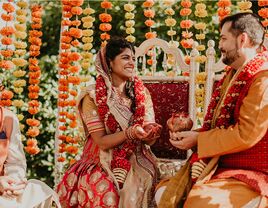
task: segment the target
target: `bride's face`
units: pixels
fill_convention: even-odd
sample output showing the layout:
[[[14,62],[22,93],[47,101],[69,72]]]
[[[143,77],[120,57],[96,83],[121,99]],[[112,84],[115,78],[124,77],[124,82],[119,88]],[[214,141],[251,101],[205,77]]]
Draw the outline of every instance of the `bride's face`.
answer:
[[[117,55],[113,61],[110,61],[110,65],[112,72],[112,76],[117,76],[122,79],[125,80],[127,80],[133,76],[135,63],[135,58],[134,54],[132,50],[128,48],[126,48],[118,55]]]

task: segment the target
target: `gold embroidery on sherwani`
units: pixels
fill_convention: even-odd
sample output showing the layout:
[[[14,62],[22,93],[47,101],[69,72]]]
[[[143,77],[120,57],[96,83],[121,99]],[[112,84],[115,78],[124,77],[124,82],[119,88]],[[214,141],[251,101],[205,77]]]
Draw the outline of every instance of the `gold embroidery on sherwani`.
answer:
[[[77,180],[77,175],[76,177],[75,173],[70,173],[68,176],[66,182],[67,180],[67,184],[70,188],[74,188],[73,187]]]
[[[116,197],[115,193],[111,192],[107,192],[104,196],[103,199],[103,203],[108,206],[115,206],[116,204]]]

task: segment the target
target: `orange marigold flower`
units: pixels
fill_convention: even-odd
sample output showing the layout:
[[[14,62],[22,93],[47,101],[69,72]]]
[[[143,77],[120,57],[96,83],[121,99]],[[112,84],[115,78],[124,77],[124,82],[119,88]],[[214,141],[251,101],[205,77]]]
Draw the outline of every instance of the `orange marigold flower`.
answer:
[[[181,2],[181,6],[185,8],[190,8],[192,6],[192,2],[189,0],[182,0]]]
[[[187,16],[191,14],[192,10],[188,8],[184,8],[180,10],[180,15],[183,16]]]
[[[37,140],[35,139],[28,139],[26,144],[28,145],[26,146],[32,147],[37,146]]]
[[[39,107],[39,105],[40,105],[38,100],[32,100],[28,102],[28,105],[31,107]]]
[[[40,125],[40,121],[36,119],[27,119],[26,122],[29,126],[39,126]],[[28,145],[28,144],[27,143],[27,145]]]
[[[59,153],[61,153],[65,152],[65,148],[59,148],[58,152],[59,150]]]
[[[154,0],[147,0],[143,3],[143,7],[144,7],[148,8],[153,6],[154,4]]]
[[[69,32],[72,37],[77,38],[81,38],[82,36],[82,30],[77,28],[70,28]]]
[[[15,7],[10,3],[3,3],[2,7],[6,12],[11,13],[15,11]]]
[[[268,19],[266,19],[262,21],[261,22],[263,26],[263,27],[267,27],[268,25]]]
[[[38,64],[38,59],[34,58],[29,58],[29,62],[32,66],[33,65],[37,66]]]
[[[83,5],[84,1],[85,0],[73,0],[68,2],[70,2],[70,5],[75,6],[79,6]]]
[[[6,100],[2,100],[4,99],[0,100],[0,106],[11,106],[12,105],[12,101],[10,99]]]
[[[61,64],[68,64],[69,63],[69,59],[66,57],[61,57],[60,60]],[[65,67],[62,68],[69,68],[69,66]]]
[[[77,94],[77,91],[73,90],[70,90],[69,92],[72,96],[76,97],[74,96],[77,96],[78,92]]]
[[[31,37],[27,40],[32,44],[34,45],[41,46],[42,44],[42,42],[40,38],[38,37]]]
[[[76,117],[77,118],[75,114],[68,113],[66,117],[69,119],[74,121],[75,119],[76,121]]]
[[[69,106],[76,106],[76,100],[69,100]]]
[[[77,73],[79,70],[80,69],[79,66],[72,66],[69,68],[70,72],[75,73]]]
[[[42,19],[40,18],[33,17],[32,20],[33,23],[36,23],[41,24],[42,23]]]
[[[41,74],[41,72],[39,71],[35,71],[37,72],[29,72],[29,77],[33,79],[37,79],[40,78]]]
[[[70,18],[74,15],[72,13],[68,12],[64,12],[63,15],[63,17],[68,18]]]
[[[64,100],[58,100],[58,106],[63,107],[69,106],[68,105],[68,101]]]
[[[75,47],[79,46],[80,44],[80,43],[77,39],[71,42],[71,44]]]
[[[153,20],[149,19],[145,21],[145,25],[149,27],[153,26],[155,23]]]
[[[224,17],[230,14],[231,12],[230,8],[219,8],[217,12],[219,17],[222,19]]]
[[[9,60],[1,60],[0,63],[0,68],[2,68],[6,70],[12,69],[14,66],[13,62]]]
[[[189,76],[191,74],[188,71],[182,72],[182,74],[183,76]],[[191,63],[187,61],[186,63],[189,65]],[[188,63],[187,63],[188,62]]]
[[[148,65],[152,65],[153,64],[153,60],[152,59],[148,59],[147,62]]]
[[[61,38],[61,42],[64,43],[70,43],[71,42],[73,38],[69,36],[62,36]]]
[[[29,94],[28,92],[28,97],[31,99],[38,99],[39,95],[38,93],[34,92],[30,92]]]
[[[1,50],[1,55],[5,57],[11,57],[14,53],[14,51],[12,50],[6,49],[8,50]]]
[[[40,51],[34,51],[30,50],[30,56],[35,57],[40,55]]]
[[[39,23],[33,23],[35,24],[31,24],[31,28],[34,29],[41,29],[42,25]]]
[[[29,31],[30,36],[39,37],[41,37],[43,35],[42,31],[34,30],[30,30],[32,31]]]
[[[31,71],[40,71],[41,70],[39,66],[31,65],[29,67],[30,72]]]
[[[229,0],[219,0],[217,4],[219,8],[220,7],[227,7],[231,6],[231,1]]]
[[[9,22],[7,21],[12,21],[14,18],[12,14],[1,14],[1,16],[2,20]]]
[[[74,15],[81,15],[83,13],[83,9],[81,7],[75,6],[77,7],[72,7],[71,9],[71,13]]]
[[[62,20],[61,23],[62,26],[71,26],[72,25],[72,21],[68,20]]]
[[[72,21],[72,26],[77,26],[77,27],[81,25],[81,21],[79,20],[76,20]]]
[[[59,135],[58,138],[59,140],[64,141],[66,140],[66,135]],[[67,144],[64,144],[64,148],[66,145]],[[63,144],[62,142],[61,147],[63,147],[62,143]]]
[[[268,18],[268,8],[262,8],[258,11],[258,15],[265,19]]]
[[[99,15],[99,18],[101,22],[106,22],[107,23],[112,21],[112,16],[111,15],[106,13],[103,13]]]
[[[66,152],[70,153],[71,154],[77,154],[78,152],[78,148],[74,146],[67,146],[66,148]]]
[[[39,109],[35,107],[30,107],[29,106],[28,111],[31,115],[34,115],[38,113],[39,111]]]
[[[66,50],[71,48],[71,45],[70,44],[62,43],[61,44],[61,49]]]
[[[73,53],[70,53],[68,57],[70,59],[68,60],[75,61],[79,61],[81,59],[81,55],[80,54],[76,52],[71,52]]]
[[[39,51],[40,50],[40,46],[35,45],[31,45],[29,49],[32,51]]]
[[[14,95],[12,91],[7,90],[3,90],[1,94],[2,94],[1,100],[2,99],[12,99]]]
[[[39,128],[35,127],[32,127],[29,129],[28,130],[26,133],[27,135],[31,137],[35,137],[39,135],[40,133]]]
[[[194,42],[194,40],[192,39],[182,39],[180,42],[181,46],[184,48],[192,48],[192,46]]]
[[[67,116],[68,114],[68,112],[64,111],[60,111],[59,114],[61,116]]]
[[[68,12],[70,12],[72,8],[72,7],[68,5],[65,5],[62,7],[63,11]]]
[[[42,12],[38,11],[36,11],[32,13],[32,17],[36,18],[41,19],[42,15]]]
[[[25,146],[25,151],[30,154],[33,155],[35,155],[39,153],[40,151],[40,150],[37,146],[31,147],[32,146],[27,146],[26,148]]]
[[[64,162],[65,160],[65,158],[61,156],[57,158],[57,161],[60,162]]]
[[[68,70],[61,70],[60,73],[60,75],[66,76],[70,74],[69,73]]]
[[[40,87],[37,85],[30,85],[28,88],[29,92],[34,92],[38,93],[40,91]]]
[[[103,2],[101,2],[101,7],[104,9],[111,9],[112,7],[112,3],[107,0],[103,0]]]
[[[68,82],[73,84],[76,85],[80,84],[81,81],[79,77],[75,76],[69,76],[68,78]]]
[[[110,39],[110,35],[107,33],[102,33],[100,36],[101,40],[109,40]]]
[[[70,166],[77,162],[74,158],[71,158],[69,162]]]
[[[261,7],[268,6],[268,0],[258,0],[258,6]]]
[[[62,85],[58,87],[58,90],[63,92],[67,92],[68,90],[68,86],[62,86]]]
[[[68,143],[72,143],[74,139],[72,138],[74,137],[68,136],[67,136],[65,141]]]
[[[155,11],[151,9],[146,9],[148,10],[144,10],[144,16],[148,18],[154,18],[155,14]]]
[[[112,29],[112,25],[108,23],[102,23],[99,25],[99,29],[102,31],[106,32],[111,30]]]
[[[59,80],[59,84],[64,86],[68,86],[68,80],[64,78],[60,78]]]
[[[2,44],[5,45],[11,45],[12,43],[12,38],[7,37],[3,37],[1,40]]]
[[[14,34],[15,33],[15,29],[13,27],[7,26],[8,27],[4,27],[0,30],[0,34],[4,36],[8,36]]]
[[[66,121],[66,119],[64,118],[59,118],[58,121],[61,122],[65,123]]]
[[[30,78],[29,80],[29,84],[39,84],[41,82],[39,81],[41,80],[37,79]]]
[[[147,32],[145,35],[146,39],[156,38],[157,34],[154,32]]]
[[[188,29],[192,27],[193,26],[193,22],[190,20],[182,20],[180,23],[181,28],[186,29]]]
[[[62,131],[66,131],[67,129],[67,127],[65,126],[59,126],[59,129]]]

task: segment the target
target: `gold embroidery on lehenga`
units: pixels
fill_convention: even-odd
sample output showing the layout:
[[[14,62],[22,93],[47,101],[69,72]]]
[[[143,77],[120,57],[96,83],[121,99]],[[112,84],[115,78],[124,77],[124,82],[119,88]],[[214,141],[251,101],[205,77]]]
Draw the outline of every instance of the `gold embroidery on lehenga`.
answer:
[[[84,205],[86,202],[86,194],[84,190],[83,189],[79,189],[78,194],[78,199],[79,205],[84,206]]]
[[[74,191],[70,198],[70,205],[73,206],[78,204],[78,192],[76,191]]]
[[[67,178],[66,181],[67,181],[67,185],[72,188],[73,188],[73,187],[77,180],[77,175],[76,177],[75,173],[70,173]]]
[[[101,175],[101,173],[100,172],[97,172],[93,173],[90,177],[90,181],[91,183],[95,183],[100,179]]]
[[[109,182],[105,179],[104,179],[100,181],[96,184],[96,189],[98,193],[104,193],[109,187]]]
[[[111,192],[107,192],[104,196],[103,199],[103,203],[107,206],[116,206],[116,198],[117,198],[115,193]]]

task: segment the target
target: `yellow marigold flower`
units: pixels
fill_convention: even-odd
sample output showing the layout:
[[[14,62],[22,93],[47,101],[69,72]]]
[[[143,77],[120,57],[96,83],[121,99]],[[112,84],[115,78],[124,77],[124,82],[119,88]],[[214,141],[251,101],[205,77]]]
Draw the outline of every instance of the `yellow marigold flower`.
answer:
[[[18,114],[17,116],[19,121],[23,120],[24,116],[23,114]]]
[[[27,14],[27,10],[25,9],[20,9],[16,10],[16,12],[17,15],[26,16]]]
[[[28,62],[24,59],[20,58],[13,58],[12,61],[16,66],[18,66],[22,67],[26,65],[27,63]]]
[[[21,70],[17,70],[13,72],[13,75],[18,78],[21,77],[23,77],[26,73],[26,71]]]
[[[26,24],[14,24],[16,30],[18,31],[22,31],[22,32],[26,31]]]
[[[16,18],[17,21],[21,23],[25,23],[26,21],[26,16],[22,15],[18,15]]]
[[[26,50],[21,50],[23,49],[19,50],[15,50],[15,52],[14,53],[19,56],[22,56],[26,54]]]
[[[24,131],[23,130],[25,127],[25,125],[20,123],[19,126],[20,124],[20,131]]]
[[[125,26],[128,27],[133,27],[135,25],[135,21],[133,20],[128,20],[125,22]]]
[[[88,50],[92,49],[93,46],[92,43],[87,43],[83,45],[83,50]]]
[[[198,10],[205,10],[206,9],[206,5],[203,3],[198,3],[197,5],[196,3],[195,9]]]
[[[91,28],[93,26],[93,22],[84,22],[83,25],[84,28]]]
[[[23,8],[27,8],[28,7],[28,3],[27,2],[22,0],[23,1],[18,1],[17,4],[17,6]]]
[[[14,44],[15,48],[24,49],[27,47],[27,43],[26,42],[18,41],[14,41]]]
[[[176,22],[177,21],[173,18],[168,18],[165,20],[165,24],[170,27],[171,27],[175,26]]]
[[[196,105],[196,107],[203,107],[204,105],[204,101],[200,102],[199,101]]]
[[[83,30],[83,32],[82,30],[83,36],[92,36],[93,34],[93,30],[91,29],[86,29],[88,30]]]
[[[130,12],[134,10],[135,9],[135,5],[133,4],[128,3],[124,5],[124,10],[128,12]]]
[[[176,35],[176,31],[172,30],[168,30],[167,34],[170,36],[172,36]]]
[[[13,100],[12,104],[13,102],[13,106],[20,108],[24,105],[24,101],[22,100]],[[22,119],[21,118],[21,120],[22,120]]]
[[[95,20],[95,18],[91,16],[87,16],[85,17],[84,17],[81,19],[83,23],[84,22],[94,22]]]
[[[26,86],[26,81],[22,79],[18,80],[16,80],[13,84],[13,86],[17,88],[21,87]]]
[[[130,35],[129,34],[126,38],[127,41],[132,43],[135,42],[136,38],[134,36]]]
[[[88,62],[84,62],[84,61],[81,63],[81,67],[86,70],[90,67],[90,63]]]
[[[175,2],[175,0],[164,0],[163,2],[165,6],[172,6]]]
[[[126,33],[129,34],[133,34],[135,32],[135,28],[131,27],[130,28],[126,28]]]
[[[168,56],[167,63],[170,67],[175,65],[175,60],[173,56]]]
[[[179,42],[177,41],[171,41],[173,40],[169,41],[169,46],[173,47],[177,47],[175,48],[179,47]]]
[[[82,52],[81,55],[84,59],[92,59],[93,58],[93,54],[89,52]]]
[[[207,59],[206,56],[202,55],[201,56],[197,56],[195,60],[195,61],[200,63],[204,63],[206,60]]]
[[[21,94],[23,92],[23,88],[19,87],[18,88],[14,88],[14,92],[17,94]]]
[[[196,114],[198,118],[203,118],[204,117],[204,113],[202,112],[197,112],[197,114]]]
[[[90,15],[95,13],[95,10],[91,8],[87,8],[83,10],[83,14],[86,15]]]
[[[246,10],[250,10],[251,6],[252,8],[252,3],[249,1],[239,1],[241,2],[237,2],[237,4],[240,10],[245,11]]]
[[[195,48],[199,51],[204,51],[205,49],[205,45],[199,45]]]
[[[83,43],[89,43],[93,42],[93,37],[83,37],[82,40]]]
[[[165,9],[165,14],[168,15],[172,16],[176,13],[175,12],[172,8],[169,8]]]
[[[90,79],[90,77],[86,76],[80,76],[80,81],[83,82],[88,82]]]
[[[205,34],[196,34],[195,36],[197,40],[204,40],[205,38]]]
[[[128,12],[125,14],[125,19],[134,19],[135,15],[135,14]]]
[[[209,16],[208,15],[207,11],[205,10],[196,10],[195,12],[195,16],[202,18]]]
[[[15,37],[18,39],[25,39],[27,37],[27,33],[26,32],[16,31],[15,33]]]
[[[196,29],[201,30],[205,30],[207,25],[207,24],[203,22],[198,22],[200,23],[196,23],[194,26]]]

